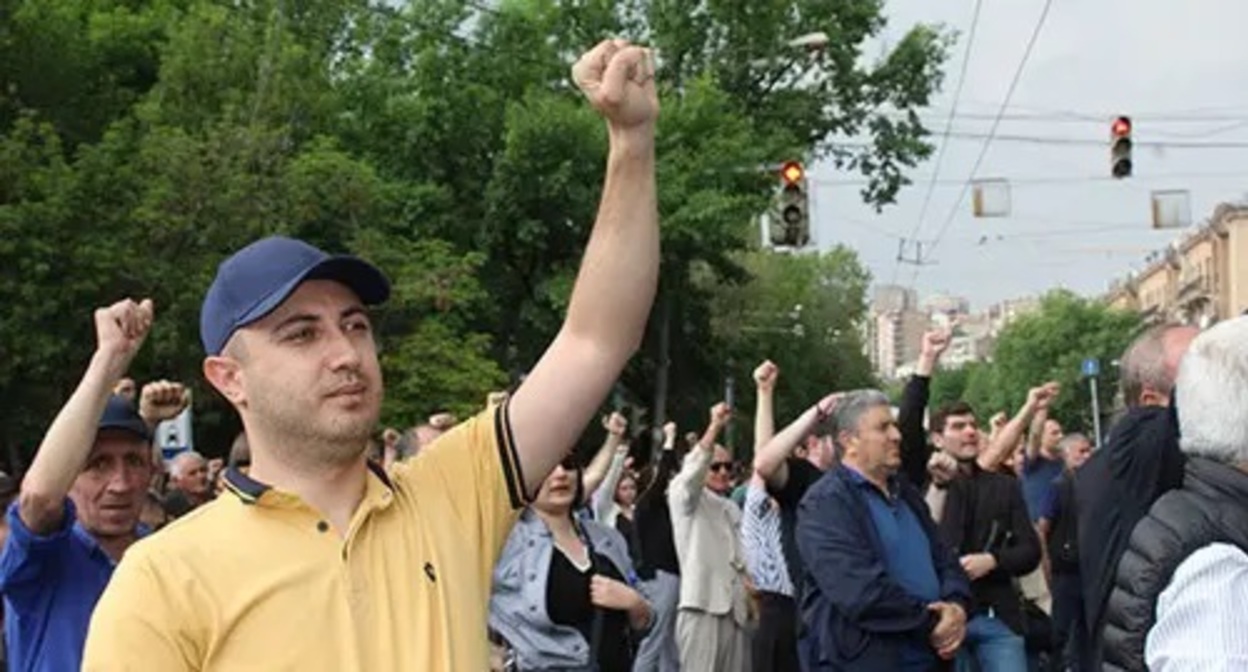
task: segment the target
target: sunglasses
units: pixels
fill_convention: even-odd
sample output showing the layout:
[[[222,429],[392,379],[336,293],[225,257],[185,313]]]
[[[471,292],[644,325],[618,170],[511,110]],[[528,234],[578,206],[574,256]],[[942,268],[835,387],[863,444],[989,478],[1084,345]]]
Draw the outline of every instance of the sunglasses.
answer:
[[[715,462],[710,465],[710,470],[714,472],[725,471],[730,471],[734,465],[730,462]]]

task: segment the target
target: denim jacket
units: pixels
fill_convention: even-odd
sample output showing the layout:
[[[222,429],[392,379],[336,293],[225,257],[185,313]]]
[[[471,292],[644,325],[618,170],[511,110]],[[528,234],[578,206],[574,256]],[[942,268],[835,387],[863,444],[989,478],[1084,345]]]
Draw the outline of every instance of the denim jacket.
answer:
[[[554,545],[552,536],[545,524],[532,510],[527,509],[511,532],[493,572],[489,617],[489,629],[505,640],[515,657],[515,664],[522,670],[592,671],[595,667],[589,659],[589,644],[576,628],[552,623],[546,611],[547,584]],[[648,600],[638,583],[623,535],[594,521],[581,520],[580,524],[594,551],[610,560],[622,576]]]

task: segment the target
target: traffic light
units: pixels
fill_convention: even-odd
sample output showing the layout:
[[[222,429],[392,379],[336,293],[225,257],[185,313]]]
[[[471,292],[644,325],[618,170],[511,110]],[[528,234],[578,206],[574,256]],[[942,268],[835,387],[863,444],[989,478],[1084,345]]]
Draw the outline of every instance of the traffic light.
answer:
[[[810,242],[809,202],[808,183],[803,165],[795,161],[783,163],[780,170],[781,184],[775,209],[776,214],[771,225],[770,236],[772,245],[776,247],[802,248]]]
[[[1133,168],[1132,157],[1133,142],[1131,137],[1132,127],[1131,118],[1124,116],[1119,116],[1112,121],[1111,128],[1111,171],[1112,177],[1119,179],[1131,176]]]

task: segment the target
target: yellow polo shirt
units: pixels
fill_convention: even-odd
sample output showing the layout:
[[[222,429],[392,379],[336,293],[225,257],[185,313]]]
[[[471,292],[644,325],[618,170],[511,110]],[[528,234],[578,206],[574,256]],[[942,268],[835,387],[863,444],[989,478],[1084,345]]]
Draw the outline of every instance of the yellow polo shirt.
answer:
[[[343,539],[315,511],[294,495],[264,486],[233,470],[227,477],[228,493],[128,549],[93,614],[85,650],[84,671],[169,671],[185,670],[382,672],[389,670],[476,672],[488,670],[487,615],[492,569],[525,501],[523,483],[503,404],[450,431],[411,462],[396,465],[388,475],[377,469],[370,470],[366,493]]]

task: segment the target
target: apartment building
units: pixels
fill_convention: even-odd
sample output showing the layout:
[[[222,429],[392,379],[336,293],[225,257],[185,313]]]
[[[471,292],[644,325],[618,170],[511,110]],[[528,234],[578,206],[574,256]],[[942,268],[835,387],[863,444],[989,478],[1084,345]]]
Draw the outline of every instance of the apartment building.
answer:
[[[1175,321],[1202,326],[1245,313],[1248,309],[1248,204],[1222,204],[1205,223],[1187,231],[1168,246],[1149,255],[1144,268],[1112,283],[1105,299],[1112,307],[1140,312],[1148,322]]]

